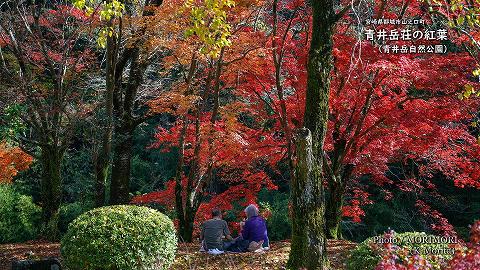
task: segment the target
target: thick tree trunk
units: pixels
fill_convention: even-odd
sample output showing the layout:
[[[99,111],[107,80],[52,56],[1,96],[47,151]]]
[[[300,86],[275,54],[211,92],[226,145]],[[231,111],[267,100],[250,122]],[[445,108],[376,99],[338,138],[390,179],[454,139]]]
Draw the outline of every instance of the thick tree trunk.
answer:
[[[345,190],[341,183],[334,183],[329,185],[329,193],[328,200],[326,204],[326,211],[325,215],[326,221],[326,237],[329,239],[339,239],[342,237],[341,232],[341,228],[340,226],[342,218],[342,212],[344,192]]]
[[[136,127],[134,123],[134,113],[135,99],[138,88],[143,80],[143,76],[146,66],[140,63],[140,49],[135,47],[127,53],[131,60],[128,81],[122,88],[120,77],[116,79],[116,86],[113,99],[113,113],[115,120],[115,127],[112,141],[114,146],[113,152],[112,169],[112,173],[110,183],[110,205],[121,204],[127,204],[130,200],[130,182],[131,160],[133,153],[133,141],[134,131]]]
[[[127,204],[130,200],[129,190],[130,180],[131,162],[133,147],[133,132],[130,128],[120,127],[115,130],[115,144],[113,158],[110,192],[110,205],[123,204]]]
[[[62,189],[61,166],[63,155],[58,149],[51,147],[42,147],[41,152],[42,171],[41,186],[42,212],[42,225],[41,232],[44,237],[50,240],[58,240],[60,235],[59,236],[58,224],[59,210],[62,199]]]
[[[332,55],[333,43],[333,28],[336,22],[336,17],[333,0],[311,0],[313,14],[312,29],[312,34],[307,66],[308,75],[304,124],[305,128],[297,132],[297,162],[295,176],[292,186],[292,204],[293,208],[292,229],[292,246],[289,257],[288,266],[292,269],[328,269],[328,261],[326,252],[325,223],[325,201],[322,171],[323,147],[326,133],[328,118],[331,72],[333,68],[333,59]]]
[[[307,82],[307,90],[306,107],[304,119],[304,126],[308,128],[312,133],[313,148],[315,157],[320,161],[323,156],[323,145],[326,133],[329,109],[329,100],[330,90],[331,72],[333,68],[333,58],[332,54],[333,44],[333,28],[334,24],[333,19],[334,14],[333,9],[333,1],[326,1],[312,0],[313,12],[312,33],[311,42],[307,66],[308,81]]]
[[[110,185],[110,196],[109,200],[110,204],[127,204],[130,200],[130,183],[131,161],[133,154],[133,142],[134,130],[139,124],[147,119],[145,115],[136,117],[134,111],[136,107],[135,100],[137,96],[137,91],[143,80],[144,73],[150,62],[145,59],[145,53],[142,49],[143,44],[135,42],[133,46],[125,48],[122,55],[119,56],[119,43],[115,44],[121,37],[114,36],[111,38],[112,44],[111,58],[112,64],[109,69],[107,65],[107,88],[112,89],[106,93],[111,94],[112,101],[108,100],[108,104],[112,106],[108,112],[112,117],[111,126],[114,126],[113,140],[114,147],[113,151],[112,170]],[[141,16],[146,17],[154,15],[154,13],[146,7],[156,7],[162,4],[162,0],[146,0],[145,8]],[[128,63],[130,63],[130,68],[127,82],[123,85],[123,74]],[[119,29],[120,35],[124,30],[121,18],[119,21]],[[139,31],[139,36],[145,33],[147,27],[142,27]],[[107,57],[110,56],[107,43]]]
[[[311,133],[308,129],[304,128],[297,131],[296,138],[296,162],[295,176],[291,184],[292,220],[292,231],[291,250],[288,263],[288,269],[324,269],[327,263],[326,258],[326,240],[324,236],[325,225],[324,222],[324,192],[322,182],[318,181],[321,172],[316,164],[315,158],[313,154]]]

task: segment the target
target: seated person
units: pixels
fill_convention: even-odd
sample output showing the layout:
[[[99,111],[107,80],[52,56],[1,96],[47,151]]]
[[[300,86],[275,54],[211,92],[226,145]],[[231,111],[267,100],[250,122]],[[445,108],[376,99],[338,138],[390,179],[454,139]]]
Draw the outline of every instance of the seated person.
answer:
[[[231,242],[233,239],[230,234],[226,221],[222,219],[222,215],[219,209],[216,208],[212,210],[212,218],[204,222],[201,227],[200,239],[202,242],[202,246],[205,251],[217,249],[220,251],[224,251],[224,247],[223,238]]]
[[[245,210],[246,215],[247,219],[245,223],[240,223],[241,229],[241,235],[243,239],[248,241],[249,245],[248,251],[254,251],[262,247],[268,249],[269,247],[269,241],[267,232],[267,228],[265,220],[259,215],[259,210],[255,205],[251,204]]]

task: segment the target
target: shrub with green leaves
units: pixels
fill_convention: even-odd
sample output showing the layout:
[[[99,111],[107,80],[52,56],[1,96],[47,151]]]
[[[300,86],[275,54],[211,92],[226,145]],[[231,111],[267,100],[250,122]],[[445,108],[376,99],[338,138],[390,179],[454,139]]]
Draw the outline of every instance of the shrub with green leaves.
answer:
[[[288,212],[289,194],[280,192],[275,190],[271,191],[264,189],[262,189],[259,194],[259,201],[260,207],[262,212],[268,212],[271,214],[268,216],[264,216],[267,220],[267,224],[268,234],[270,241],[276,241],[288,239],[291,237],[291,222],[289,218]]]
[[[419,251],[419,256],[423,257],[432,267],[432,269],[440,269],[452,258],[453,249],[450,248],[448,243],[435,243],[435,241],[427,241],[435,237],[422,232],[407,232],[395,234],[393,238],[397,239],[394,245],[398,247],[396,256],[398,257],[415,255]],[[366,240],[358,245],[351,253],[347,261],[347,270],[374,270],[383,257],[387,250],[381,240],[387,239],[383,236],[367,238]],[[428,239],[426,241],[422,241],[422,239]]]
[[[177,246],[177,239],[173,222],[165,215],[151,208],[129,205],[120,205],[97,208],[83,214],[70,223],[68,230],[61,243],[61,253],[67,268],[72,270],[79,269],[125,270],[132,269],[157,269],[161,270],[169,268],[174,259]]]
[[[37,229],[41,218],[41,207],[34,204],[31,197],[20,194],[11,185],[5,184],[0,184],[0,243],[4,243],[19,242],[34,239],[38,233]]]

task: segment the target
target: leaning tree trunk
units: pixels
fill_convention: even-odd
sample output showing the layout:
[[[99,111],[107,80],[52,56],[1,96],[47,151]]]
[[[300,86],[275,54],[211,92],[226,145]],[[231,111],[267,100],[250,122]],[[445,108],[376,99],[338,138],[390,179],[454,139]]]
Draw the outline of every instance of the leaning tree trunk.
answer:
[[[41,150],[42,173],[41,184],[42,214],[42,223],[41,234],[46,238],[50,240],[58,240],[60,235],[59,234],[58,226],[59,210],[62,198],[62,189],[61,166],[63,155],[60,150],[54,147],[50,147],[44,146]]]
[[[329,109],[329,103],[331,72],[333,68],[333,58],[332,54],[333,44],[333,28],[336,22],[336,17],[333,0],[312,0],[312,33],[307,66],[307,85],[304,121],[305,129],[297,133],[297,158],[296,175],[292,187],[292,204],[293,208],[292,231],[292,246],[289,257],[288,266],[292,269],[328,269],[328,261],[326,253],[325,226],[325,201],[322,170],[323,149],[327,126]]]
[[[295,176],[291,184],[292,220],[292,229],[291,252],[289,257],[288,266],[289,269],[323,269],[326,264],[326,240],[324,236],[324,230],[325,226],[324,221],[324,193],[322,181],[317,181],[320,177],[321,172],[313,154],[311,133],[308,129],[304,128],[297,131],[295,138],[296,142],[296,161]]]
[[[129,128],[123,127],[115,128],[114,154],[113,158],[110,193],[110,204],[114,205],[119,204],[127,204],[130,200],[129,190],[130,180],[131,162],[133,147],[133,131]]]

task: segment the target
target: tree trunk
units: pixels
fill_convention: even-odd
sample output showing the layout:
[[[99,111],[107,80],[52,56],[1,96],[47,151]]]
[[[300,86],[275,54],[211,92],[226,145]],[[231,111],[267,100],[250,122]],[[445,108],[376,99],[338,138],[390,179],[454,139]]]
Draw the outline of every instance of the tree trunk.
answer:
[[[304,124],[305,128],[297,132],[297,151],[296,155],[297,159],[295,178],[292,184],[292,205],[293,209],[292,228],[292,245],[289,257],[288,266],[292,269],[306,268],[310,270],[315,269],[328,269],[328,261],[326,251],[325,228],[325,199],[323,187],[322,165],[324,140],[325,140],[328,118],[331,72],[333,68],[333,59],[332,55],[333,43],[333,28],[336,22],[336,17],[333,0],[311,0],[313,14],[312,29],[312,34],[307,66],[307,85]]]
[[[342,214],[343,200],[345,188],[343,187],[342,183],[334,183],[329,185],[329,193],[328,200],[326,204],[326,212],[325,216],[326,220],[326,235],[328,239],[339,239],[342,237],[340,224],[342,219]]]
[[[41,186],[42,210],[42,227],[41,234],[46,238],[53,241],[58,240],[60,235],[59,236],[58,224],[59,210],[62,198],[62,190],[61,167],[63,157],[63,153],[54,147],[42,147],[41,152],[42,171]]]
[[[101,145],[101,149],[96,153],[94,158],[95,162],[95,172],[96,176],[95,191],[95,203],[97,207],[104,206],[106,199],[106,186],[108,177],[108,173],[110,165],[110,160],[112,143],[113,121],[113,96],[115,89],[115,68],[117,56],[116,40],[115,35],[107,36],[106,53],[106,88],[104,96],[105,102],[104,108],[106,113],[103,117],[101,126],[103,130]],[[112,20],[107,23],[110,28],[112,25]]]
[[[137,92],[143,80],[145,71],[150,63],[145,56],[149,53],[142,50],[143,44],[135,42],[133,46],[125,48],[121,57],[118,52],[120,46],[117,42],[116,46],[114,41],[122,38],[113,36],[113,43],[112,47],[115,48],[112,63],[112,69],[110,73],[113,74],[112,81],[112,120],[112,126],[114,126],[113,143],[115,145],[113,150],[112,171],[110,186],[110,205],[127,204],[130,200],[130,183],[131,161],[133,154],[134,132],[136,127],[148,118],[144,115],[140,116],[135,116],[134,111],[137,106],[147,105],[146,104],[136,105]],[[147,0],[142,15],[144,17],[152,16],[154,13],[146,7],[157,7],[162,4],[163,0]],[[127,82],[123,86],[122,76],[128,62],[130,62],[128,78]],[[138,32],[140,36],[144,35],[147,27],[143,26]],[[119,28],[120,33],[124,30],[121,18]]]
[[[330,90],[331,72],[333,68],[333,58],[332,54],[333,44],[333,28],[334,24],[333,19],[334,14],[333,7],[333,1],[326,1],[312,0],[313,11],[312,34],[310,47],[307,66],[307,72],[308,76],[307,83],[307,89],[306,108],[304,118],[304,126],[308,128],[312,132],[312,136],[314,156],[320,161],[323,156],[323,146],[326,133],[329,109],[329,100]]]
[[[354,164],[340,164],[341,162],[339,158],[334,158],[333,166],[334,170],[326,175],[330,175],[328,181],[329,191],[328,198],[326,206],[326,234],[328,239],[339,239],[342,237],[341,230],[341,222],[343,214],[342,210],[344,202],[344,197],[346,190],[347,184],[352,174],[354,168]],[[334,177],[331,175],[337,175]]]
[[[185,142],[187,134],[187,130],[189,125],[189,120],[186,114],[182,118],[182,131],[179,138],[178,155],[179,159],[178,160],[175,178],[175,205],[178,221],[179,219],[179,235],[181,238],[180,240],[184,242],[190,242],[192,237],[193,231],[193,220],[192,223],[191,230],[189,227],[190,222],[184,209],[188,207],[188,204],[186,203],[184,208],[183,187],[182,183],[183,173],[185,162]],[[186,95],[192,94],[193,92],[190,87],[197,65],[197,56],[195,52],[192,56],[190,64],[189,72],[185,82],[187,84],[187,88]],[[190,196],[189,194],[186,196]]]
[[[115,144],[113,158],[110,192],[110,205],[123,204],[127,204],[130,200],[129,189],[130,181],[131,162],[133,147],[133,132],[130,128],[120,127],[115,130]]]
[[[184,242],[192,242],[193,238],[193,229],[195,214],[198,209],[193,209],[194,207],[187,205],[185,209],[186,213],[185,214],[185,223],[183,226],[183,230],[180,232]]]
[[[125,52],[131,58],[130,68],[127,82],[125,86],[121,87],[121,77],[116,79],[116,86],[113,99],[113,115],[115,119],[114,135],[112,140],[114,144],[112,166],[112,172],[110,184],[110,205],[121,204],[127,204],[130,200],[130,182],[131,160],[133,153],[133,141],[134,131],[136,127],[134,123],[134,114],[135,98],[139,87],[143,79],[144,70],[147,67],[140,64],[140,49],[136,47],[132,47],[129,52]]]
[[[296,161],[295,176],[291,184],[292,220],[292,233],[291,250],[288,263],[288,269],[323,269],[326,264],[326,241],[324,235],[325,224],[324,223],[324,194],[322,182],[318,180],[320,176],[320,171],[313,156],[312,141],[312,136],[308,129],[304,128],[297,131],[296,138]]]
[[[105,151],[101,150],[102,153],[97,155],[95,163],[95,173],[96,177],[95,188],[95,203],[96,207],[102,207],[105,203],[106,188],[106,184],[108,176],[109,164],[109,160],[110,150]],[[110,144],[110,139],[103,139],[105,143]],[[102,148],[105,149],[107,148]]]

